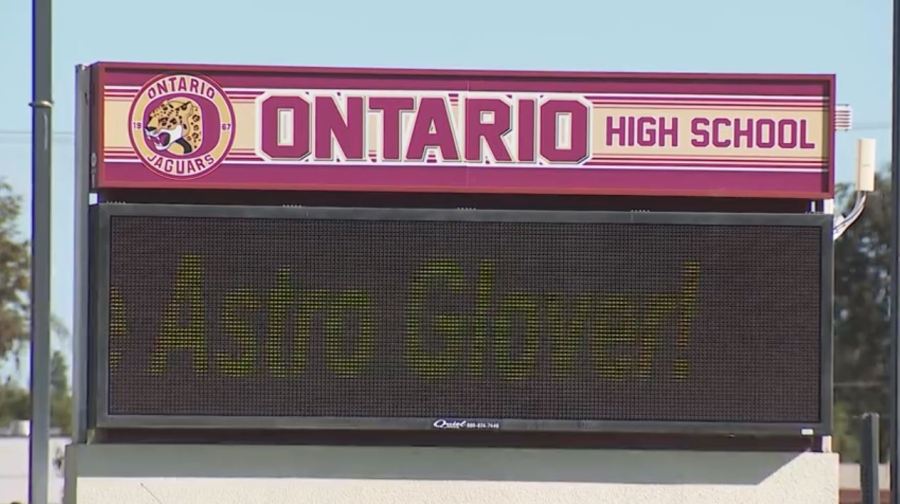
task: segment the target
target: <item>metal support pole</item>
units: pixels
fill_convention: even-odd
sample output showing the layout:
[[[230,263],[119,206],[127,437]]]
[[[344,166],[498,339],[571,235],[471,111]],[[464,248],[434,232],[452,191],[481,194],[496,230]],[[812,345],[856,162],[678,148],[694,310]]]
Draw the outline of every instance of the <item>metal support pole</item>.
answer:
[[[900,388],[897,383],[900,379],[900,329],[897,322],[900,315],[900,250],[898,250],[898,236],[900,236],[900,0],[893,0],[893,44],[892,77],[891,186],[891,274],[890,330],[889,339],[891,343],[890,362],[888,369],[891,380],[890,409],[890,472],[891,504],[900,504],[900,461],[898,455],[898,441],[900,441]]]
[[[52,96],[51,75],[51,0],[33,0],[33,28],[32,49],[33,55],[32,124],[32,217],[30,326],[30,374],[31,420],[29,455],[29,504],[48,504],[50,405],[50,308],[51,204],[51,121]]]
[[[862,494],[862,504],[879,504],[880,500],[879,463],[879,415],[875,413],[867,413],[862,417],[861,428],[861,443],[860,482]]]
[[[90,123],[89,113],[90,107],[90,71],[85,65],[77,65],[75,73],[76,77],[75,130],[75,176],[73,200],[74,206],[73,266],[74,278],[72,345],[73,356],[72,379],[73,414],[72,421],[72,444],[83,444],[87,442],[87,319],[88,228],[90,161],[89,137]]]

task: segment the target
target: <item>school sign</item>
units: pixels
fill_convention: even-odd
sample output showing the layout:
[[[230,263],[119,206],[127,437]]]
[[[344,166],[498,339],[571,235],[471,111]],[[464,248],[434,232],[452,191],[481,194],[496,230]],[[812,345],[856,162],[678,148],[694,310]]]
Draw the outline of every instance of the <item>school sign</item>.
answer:
[[[694,196],[823,199],[833,195],[835,82],[832,75],[631,74],[621,73],[359,69],[100,63],[92,66],[92,184],[95,189],[149,188],[456,193],[565,194],[646,196]]]

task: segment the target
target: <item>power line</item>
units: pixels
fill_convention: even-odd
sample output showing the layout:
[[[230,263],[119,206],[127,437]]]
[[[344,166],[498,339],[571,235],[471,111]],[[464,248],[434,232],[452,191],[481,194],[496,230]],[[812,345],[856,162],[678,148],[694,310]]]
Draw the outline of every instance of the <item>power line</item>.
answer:
[[[850,131],[863,130],[887,130],[891,128],[891,124],[888,122],[872,122],[870,123],[860,123],[851,125]]]
[[[31,141],[30,137],[26,138],[6,137],[0,136],[0,145],[30,145]],[[75,137],[58,136],[51,140],[55,143],[72,143],[74,138]]]
[[[30,130],[3,129],[0,129],[0,136],[30,136],[33,132]],[[58,131],[51,133],[55,136],[74,136],[74,131]]]
[[[889,383],[885,381],[850,381],[848,382],[835,382],[833,385],[834,388],[872,388],[885,387],[889,386]]]
[[[0,129],[0,145],[16,145],[31,144],[31,139],[32,131],[28,130],[8,129]],[[54,143],[63,142],[72,142],[75,137],[74,131],[58,131],[52,133],[52,140]]]

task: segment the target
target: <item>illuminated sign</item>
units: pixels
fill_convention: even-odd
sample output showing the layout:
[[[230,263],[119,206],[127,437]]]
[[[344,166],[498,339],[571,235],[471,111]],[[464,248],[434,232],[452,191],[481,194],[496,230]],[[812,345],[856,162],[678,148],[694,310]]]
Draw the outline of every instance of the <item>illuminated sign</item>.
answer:
[[[236,189],[620,195],[772,197],[819,199],[833,196],[834,76],[567,73],[551,72],[421,71],[97,63],[94,67],[91,152],[96,155],[94,189],[139,188]]]
[[[265,427],[460,430],[537,430],[580,431],[670,429],[698,431],[770,430],[797,433],[806,428],[822,434],[830,429],[830,372],[831,220],[825,215],[690,214],[601,212],[299,208],[188,205],[102,204],[93,207],[94,290],[92,324],[96,336],[93,382],[98,427]]]

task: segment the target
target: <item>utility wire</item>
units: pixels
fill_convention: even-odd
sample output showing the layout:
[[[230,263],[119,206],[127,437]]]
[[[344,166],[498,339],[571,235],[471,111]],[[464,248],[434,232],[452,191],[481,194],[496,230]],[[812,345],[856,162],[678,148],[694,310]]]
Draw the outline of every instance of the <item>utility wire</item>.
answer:
[[[30,136],[33,132],[30,130],[4,129],[0,129],[0,136]],[[74,131],[56,131],[51,134],[57,136],[74,136]]]
[[[833,388],[875,388],[884,386],[885,387],[889,386],[889,383],[886,381],[853,381],[849,382],[837,382],[833,384]]]

